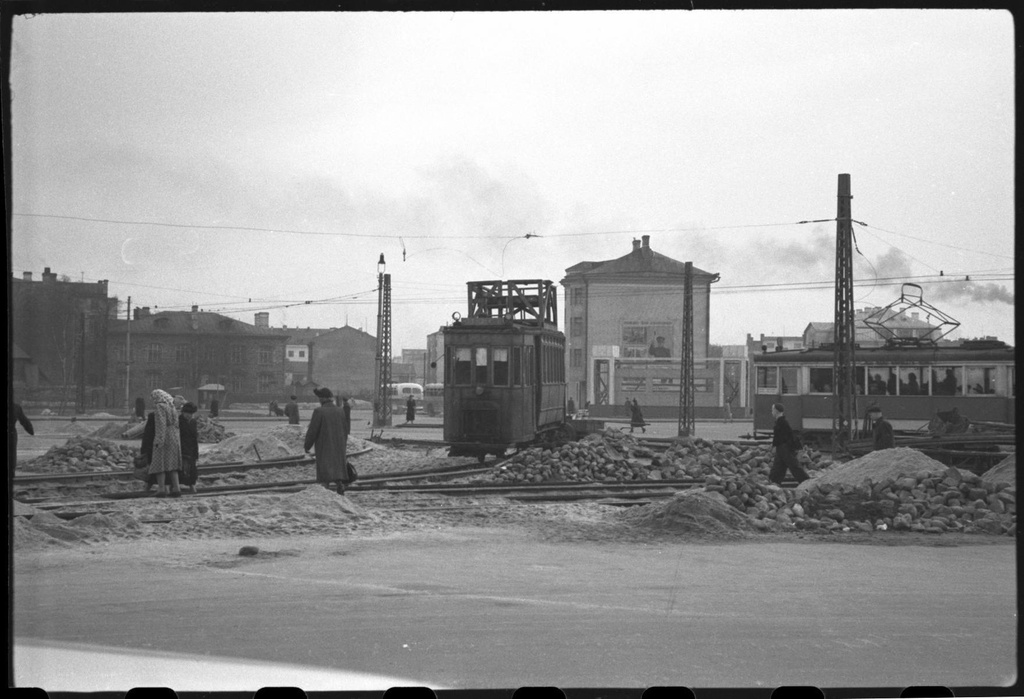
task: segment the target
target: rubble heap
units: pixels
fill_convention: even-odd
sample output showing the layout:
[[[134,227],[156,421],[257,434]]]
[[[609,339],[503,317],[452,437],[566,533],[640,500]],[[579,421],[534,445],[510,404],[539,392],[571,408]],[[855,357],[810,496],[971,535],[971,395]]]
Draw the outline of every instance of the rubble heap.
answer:
[[[553,448],[536,447],[522,451],[500,467],[494,476],[499,480],[509,482],[581,481],[586,482],[655,481],[665,479],[701,479],[711,476],[746,476],[757,473],[766,481],[772,462],[770,445],[743,446],[713,442],[699,438],[689,438],[675,442],[663,454],[657,454],[648,446],[629,435],[608,428],[604,433]],[[831,464],[831,457],[805,449],[798,455],[805,469],[815,470]]]
[[[199,443],[219,443],[227,439],[235,436],[234,433],[228,431],[216,420],[204,415],[197,415],[195,419],[197,425],[198,439]]]
[[[17,465],[20,470],[43,473],[95,472],[113,470],[127,470],[133,468],[134,457],[140,452],[138,448],[88,436],[72,436],[65,444],[52,447],[43,455]]]

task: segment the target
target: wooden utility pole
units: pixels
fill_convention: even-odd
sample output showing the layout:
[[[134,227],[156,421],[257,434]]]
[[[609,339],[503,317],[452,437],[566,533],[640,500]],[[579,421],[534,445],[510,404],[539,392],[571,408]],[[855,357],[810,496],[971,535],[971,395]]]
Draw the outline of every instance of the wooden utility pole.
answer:
[[[834,333],[832,455],[845,451],[848,442],[855,435],[856,417],[855,351],[855,324],[853,291],[851,186],[849,174],[839,174],[838,179],[838,198],[836,254]]]
[[[684,267],[684,295],[682,329],[680,383],[679,416],[677,434],[681,437],[693,436],[695,429],[694,372],[693,339],[693,283],[692,262],[687,261]]]
[[[125,407],[129,414],[132,414],[133,407],[130,398],[131,393],[130,386],[132,356],[131,345],[131,297],[129,296],[127,302],[127,326],[125,352],[125,368],[126,372],[125,379]]]

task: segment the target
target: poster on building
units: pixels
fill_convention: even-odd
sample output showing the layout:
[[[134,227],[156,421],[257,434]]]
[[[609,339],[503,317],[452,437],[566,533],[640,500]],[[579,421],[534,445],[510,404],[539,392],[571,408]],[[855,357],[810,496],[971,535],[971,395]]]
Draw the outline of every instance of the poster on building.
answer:
[[[622,325],[622,357],[670,358],[675,356],[673,324],[669,322],[633,321],[624,321]]]

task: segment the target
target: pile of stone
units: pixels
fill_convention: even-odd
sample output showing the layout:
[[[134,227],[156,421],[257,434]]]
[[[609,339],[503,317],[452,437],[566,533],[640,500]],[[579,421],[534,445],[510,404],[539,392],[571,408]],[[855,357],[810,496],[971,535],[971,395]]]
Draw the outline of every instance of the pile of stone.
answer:
[[[107,440],[84,436],[72,436],[64,445],[54,446],[41,456],[18,464],[19,470],[43,473],[95,472],[113,470],[128,470],[133,468],[133,460],[140,450],[136,447],[118,444]]]
[[[198,440],[201,443],[219,443],[231,437],[235,436],[234,433],[228,431],[216,420],[204,415],[197,415],[195,419],[197,424]]]
[[[730,505],[747,513],[756,528],[763,531],[797,529],[831,531],[853,531],[897,530],[934,533],[953,532],[1016,535],[1015,486],[1008,481],[992,479],[942,464],[909,448],[878,451],[823,472],[816,478],[790,490],[755,482],[751,479],[707,479],[706,490],[720,493]]]
[[[674,442],[661,454],[654,452],[649,445],[614,430],[607,430],[602,434],[589,436],[579,441],[552,448],[536,447],[520,452],[499,468],[495,475],[498,480],[514,483],[522,482],[537,483],[552,481],[611,482],[634,481],[656,481],[666,479],[702,479],[710,477],[744,477],[755,475],[766,482],[772,461],[770,445],[742,445],[717,443],[698,438],[690,438]],[[806,469],[819,469],[831,464],[831,459],[817,452],[803,450],[798,457]]]

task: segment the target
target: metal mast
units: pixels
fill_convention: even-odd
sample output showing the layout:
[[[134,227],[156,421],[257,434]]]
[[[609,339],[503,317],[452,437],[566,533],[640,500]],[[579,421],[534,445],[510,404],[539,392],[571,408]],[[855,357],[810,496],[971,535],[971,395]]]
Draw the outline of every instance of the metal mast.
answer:
[[[856,423],[855,348],[855,322],[853,301],[851,187],[849,174],[839,174],[838,179],[838,198],[836,254],[834,334],[834,370],[832,448],[833,455],[844,450],[849,440],[853,437]]]
[[[693,329],[693,285],[692,262],[687,261],[684,268],[684,292],[681,355],[679,417],[677,434],[681,437],[691,436],[695,430],[694,382]]]
[[[127,306],[127,325],[125,355],[125,404],[126,410],[131,416],[132,412],[132,406],[130,398],[131,391],[130,386],[132,356],[131,345],[131,297],[128,295]]]
[[[378,298],[376,366],[374,427],[390,426],[392,423],[390,397],[391,369],[391,305],[390,274],[385,273],[384,253],[381,253],[378,265]]]

